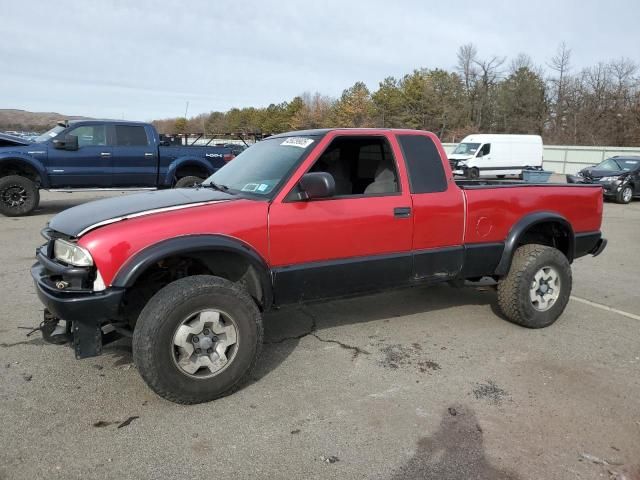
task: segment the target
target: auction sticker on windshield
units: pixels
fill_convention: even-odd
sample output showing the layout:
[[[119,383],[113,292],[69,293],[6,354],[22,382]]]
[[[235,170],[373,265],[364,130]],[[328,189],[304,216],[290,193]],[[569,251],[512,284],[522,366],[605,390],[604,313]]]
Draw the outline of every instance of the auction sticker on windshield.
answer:
[[[286,146],[293,146],[302,148],[306,148],[315,141],[312,139],[301,137],[290,137],[280,144]]]

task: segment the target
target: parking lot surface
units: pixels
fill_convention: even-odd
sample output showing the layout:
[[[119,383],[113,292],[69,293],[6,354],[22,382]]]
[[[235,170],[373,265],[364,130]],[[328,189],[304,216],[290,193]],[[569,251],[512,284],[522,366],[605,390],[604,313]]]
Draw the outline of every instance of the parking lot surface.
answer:
[[[0,310],[0,479],[64,478],[219,478],[528,479],[640,478],[640,200],[626,206],[606,202],[603,231],[610,243],[602,256],[581,258],[574,263],[574,297],[557,323],[546,329],[528,330],[509,323],[497,315],[496,294],[491,287],[424,287],[284,309],[268,313],[265,319],[266,343],[252,383],[233,395],[208,404],[181,407],[159,398],[148,389],[134,367],[128,341],[108,345],[101,357],[76,361],[70,348],[46,344],[26,329],[39,325],[42,313],[29,273],[35,247],[43,242],[38,232],[56,212],[104,195],[43,193],[41,208],[29,218],[0,218],[2,292]]]

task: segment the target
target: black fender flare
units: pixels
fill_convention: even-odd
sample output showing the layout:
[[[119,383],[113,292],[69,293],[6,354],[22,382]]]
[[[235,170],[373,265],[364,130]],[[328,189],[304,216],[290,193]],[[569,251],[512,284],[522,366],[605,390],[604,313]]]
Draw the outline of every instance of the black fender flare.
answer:
[[[160,260],[172,255],[206,251],[230,252],[241,255],[256,271],[259,277],[260,286],[262,290],[262,306],[265,311],[273,304],[273,286],[271,280],[271,271],[266,261],[248,244],[238,239],[224,235],[214,234],[197,234],[177,237],[165,240],[149,246],[138,252],[126,261],[120,268],[110,285],[117,288],[127,288],[132,286],[140,275],[149,267]]]
[[[528,214],[517,221],[510,230],[504,243],[504,249],[499,263],[494,273],[499,276],[506,275],[510,268],[513,255],[523,235],[532,227],[538,224],[545,223],[557,223],[569,233],[569,246],[567,256],[570,263],[573,261],[575,253],[575,235],[573,228],[568,220],[558,213],[545,211]]]
[[[0,153],[0,166],[5,165],[9,163],[18,164],[18,165],[22,164],[36,171],[40,179],[40,185],[44,188],[49,188],[49,179],[46,170],[40,161],[29,155],[19,152],[8,152],[6,153]]]

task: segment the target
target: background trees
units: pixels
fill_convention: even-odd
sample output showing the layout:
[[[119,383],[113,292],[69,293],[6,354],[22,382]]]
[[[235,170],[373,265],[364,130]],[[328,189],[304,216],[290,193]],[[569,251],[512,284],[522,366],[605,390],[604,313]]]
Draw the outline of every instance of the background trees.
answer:
[[[194,132],[213,133],[256,133],[269,134],[298,129],[329,127],[368,127],[413,128],[433,131],[444,141],[455,141],[469,133],[530,133],[543,135],[545,142],[552,144],[592,144],[626,146],[640,146],[640,72],[637,65],[629,59],[619,59],[601,63],[576,71],[571,61],[571,50],[563,42],[544,67],[536,65],[528,55],[520,54],[507,65],[505,58],[494,56],[482,57],[472,43],[458,48],[456,67],[450,71],[439,69],[417,69],[401,78],[387,77],[379,83],[373,92],[361,81],[344,90],[339,98],[333,99],[320,93],[304,93],[291,100],[261,108],[233,108],[226,112],[213,112],[188,119],[178,118],[153,121],[157,128],[164,133]]]

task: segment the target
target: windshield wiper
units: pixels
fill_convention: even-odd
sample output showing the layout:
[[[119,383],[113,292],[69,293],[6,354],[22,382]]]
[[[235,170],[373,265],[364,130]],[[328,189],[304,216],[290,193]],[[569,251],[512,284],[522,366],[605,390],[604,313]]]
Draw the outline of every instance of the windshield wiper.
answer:
[[[212,189],[224,192],[229,192],[229,187],[225,185],[215,183],[215,182],[211,181],[211,182],[201,184],[202,187],[208,188],[212,188]]]

